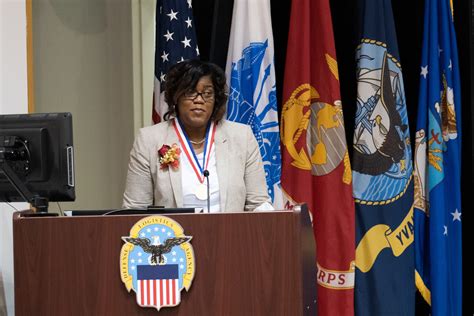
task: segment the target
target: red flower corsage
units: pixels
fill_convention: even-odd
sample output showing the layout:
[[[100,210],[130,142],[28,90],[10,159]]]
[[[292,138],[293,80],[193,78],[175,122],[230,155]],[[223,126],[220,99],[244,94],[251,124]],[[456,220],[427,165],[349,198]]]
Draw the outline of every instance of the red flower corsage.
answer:
[[[158,151],[160,166],[161,164],[160,169],[165,169],[169,167],[170,166],[174,169],[178,169],[179,165],[179,158],[181,151],[177,144],[173,144],[172,146],[167,145],[163,145]]]

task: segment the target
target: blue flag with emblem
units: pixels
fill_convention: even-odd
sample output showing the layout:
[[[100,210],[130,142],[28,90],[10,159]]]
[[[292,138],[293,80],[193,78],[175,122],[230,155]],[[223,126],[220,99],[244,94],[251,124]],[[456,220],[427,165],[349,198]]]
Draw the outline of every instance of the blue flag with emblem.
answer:
[[[226,72],[230,91],[226,119],[250,125],[258,142],[263,160],[269,194],[275,207],[279,209],[283,208],[282,195],[280,181],[281,169],[280,139],[276,93],[276,83],[274,65],[274,58],[273,35],[271,25],[270,0],[235,0],[234,5],[231,32],[229,43]]]
[[[356,204],[356,268],[355,291],[355,315],[412,315],[415,311],[414,256],[413,200],[412,161],[405,94],[392,9],[390,0],[359,0],[359,16],[360,38],[356,53],[357,65],[357,110],[356,114],[353,146],[353,194]]]
[[[462,315],[462,272],[461,189],[460,185],[461,163],[461,111],[460,80],[455,32],[453,22],[453,16],[449,0],[425,0],[423,43],[420,78],[420,88],[415,151],[415,235],[416,285],[423,297],[431,306],[431,315]]]

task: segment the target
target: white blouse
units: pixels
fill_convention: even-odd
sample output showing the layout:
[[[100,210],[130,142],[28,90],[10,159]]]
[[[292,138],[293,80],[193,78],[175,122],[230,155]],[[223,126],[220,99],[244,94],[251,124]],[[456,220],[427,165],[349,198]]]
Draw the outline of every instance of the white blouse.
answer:
[[[191,164],[186,155],[181,155],[181,167],[183,202],[183,207],[198,208],[203,208],[204,212],[208,212],[207,205],[207,198],[203,200],[198,199],[195,194],[196,188],[201,184]],[[215,146],[212,146],[207,170],[209,171],[210,201],[210,212],[213,213],[220,212],[220,202],[219,185],[216,165]],[[205,165],[203,161],[203,153],[201,153],[196,156],[201,166]],[[207,196],[207,181],[205,177],[203,183],[206,187],[206,198]]]

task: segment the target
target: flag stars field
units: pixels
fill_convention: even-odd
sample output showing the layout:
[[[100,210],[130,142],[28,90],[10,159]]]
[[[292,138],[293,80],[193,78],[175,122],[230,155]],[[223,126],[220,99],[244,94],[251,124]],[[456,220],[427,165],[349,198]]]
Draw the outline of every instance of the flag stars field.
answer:
[[[160,74],[166,74],[171,66],[187,59],[194,59],[198,57],[195,50],[198,45],[191,7],[191,0],[174,0],[172,1],[159,1],[156,6],[155,25],[155,46],[154,91],[152,117],[153,123],[157,123],[161,121],[168,108],[163,95],[165,81],[163,77],[160,78]],[[166,53],[166,58],[162,55]],[[182,42],[183,38],[186,41]]]

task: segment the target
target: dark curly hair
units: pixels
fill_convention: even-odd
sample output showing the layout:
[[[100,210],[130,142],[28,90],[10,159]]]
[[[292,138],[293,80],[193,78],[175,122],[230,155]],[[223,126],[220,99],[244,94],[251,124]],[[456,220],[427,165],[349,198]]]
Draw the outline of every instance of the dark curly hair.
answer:
[[[199,79],[205,76],[210,76],[213,84],[215,96],[213,113],[211,115],[211,120],[218,121],[224,116],[226,107],[227,97],[226,93],[227,89],[225,73],[220,67],[212,63],[198,60],[186,60],[170,67],[166,75],[165,88],[165,100],[168,105],[168,110],[164,116],[164,120],[169,120],[170,118],[179,116],[177,104],[180,97],[187,91],[195,89]]]

